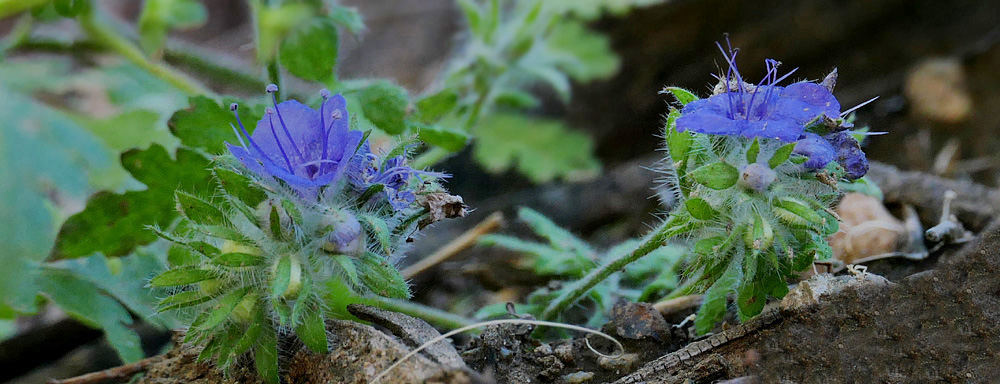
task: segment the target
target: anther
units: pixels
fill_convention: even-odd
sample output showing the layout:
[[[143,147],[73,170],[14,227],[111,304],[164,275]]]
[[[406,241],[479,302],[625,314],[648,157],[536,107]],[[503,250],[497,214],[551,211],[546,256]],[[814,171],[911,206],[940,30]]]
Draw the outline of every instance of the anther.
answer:
[[[265,113],[270,115],[275,113],[275,110],[271,107],[266,107],[265,112]]]
[[[237,103],[232,103],[229,108],[230,110],[234,112],[238,110],[239,107]]]
[[[331,114],[332,119],[337,120],[342,118],[342,114],[340,110],[338,109],[336,110],[334,110]]]
[[[320,96],[325,100],[329,98],[331,96],[331,92],[330,91],[326,89],[322,89],[320,92]]]
[[[266,92],[269,93],[274,93],[278,91],[278,86],[275,84],[270,84],[266,86]]]

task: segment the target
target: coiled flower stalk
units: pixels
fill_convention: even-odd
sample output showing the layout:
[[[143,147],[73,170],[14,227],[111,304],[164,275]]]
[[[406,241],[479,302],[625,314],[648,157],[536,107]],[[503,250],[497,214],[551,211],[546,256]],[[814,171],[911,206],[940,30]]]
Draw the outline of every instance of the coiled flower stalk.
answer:
[[[406,282],[394,264],[400,257],[400,247],[417,230],[430,222],[427,198],[438,198],[447,193],[436,181],[447,175],[415,170],[406,165],[407,153],[405,144],[382,156],[372,153],[364,132],[350,129],[345,100],[324,90],[318,111],[293,100],[278,103],[274,96],[277,86],[267,86],[273,102],[251,134],[239,119],[239,105],[231,105],[239,127],[233,126],[237,145],[228,144],[229,153],[215,157],[212,171],[218,188],[214,196],[196,196],[180,191],[176,192],[177,208],[183,218],[170,230],[156,230],[160,236],[174,243],[169,251],[170,269],[151,280],[150,286],[168,289],[172,293],[160,302],[159,311],[175,310],[190,321],[184,341],[203,347],[199,360],[214,359],[219,368],[228,368],[242,356],[251,352],[258,372],[266,381],[278,383],[278,343],[283,338],[296,337],[315,352],[324,353],[329,349],[324,319],[343,317],[345,305],[371,295],[401,299],[411,296]]]
[[[757,85],[745,81],[736,66],[737,51],[720,47],[729,69],[716,77],[720,80],[712,96],[702,99],[687,90],[669,87],[664,92],[674,95],[682,108],[672,108],[667,117],[664,134],[667,153],[665,173],[677,204],[666,220],[631,251],[568,286],[543,312],[541,318],[550,321],[600,281],[669,241],[692,241],[686,285],[675,293],[706,293],[706,300],[697,315],[696,328],[701,334],[709,331],[726,313],[727,295],[735,293],[740,319],[748,319],[760,313],[769,297],[781,298],[788,292],[786,280],[813,263],[833,255],[826,238],[838,230],[838,221],[829,209],[839,195],[838,183],[851,183],[865,175],[869,166],[847,116],[853,109],[842,113],[839,102],[832,94],[836,71],[819,83],[801,81],[785,86],[777,85],[792,74],[778,75],[779,62],[767,59],[767,73]]]

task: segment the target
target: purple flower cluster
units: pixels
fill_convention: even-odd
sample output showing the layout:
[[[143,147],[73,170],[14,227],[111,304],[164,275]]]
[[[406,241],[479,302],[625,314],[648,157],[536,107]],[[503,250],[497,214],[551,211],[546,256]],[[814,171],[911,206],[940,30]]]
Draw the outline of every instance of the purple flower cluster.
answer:
[[[418,171],[406,166],[404,157],[398,156],[381,163],[379,157],[372,153],[363,133],[349,128],[349,116],[344,98],[324,90],[320,93],[323,99],[319,112],[294,100],[289,100],[278,104],[274,95],[278,88],[272,84],[266,88],[272,96],[273,107],[267,108],[265,116],[259,121],[252,135],[248,133],[239,117],[237,104],[232,104],[231,109],[236,115],[239,131],[234,128],[241,145],[227,144],[230,153],[249,169],[262,176],[271,176],[283,180],[304,196],[316,196],[320,188],[345,178],[361,192],[373,184],[383,184],[388,201],[395,210],[403,210],[415,201],[416,195],[409,187],[410,177],[419,174],[442,175]]]
[[[348,176],[350,183],[358,190],[365,190],[374,185],[383,184],[383,194],[393,208],[398,211],[410,206],[416,200],[416,195],[409,187],[411,178],[425,175],[440,178],[445,178],[449,175],[438,173],[415,170],[406,165],[405,157],[401,155],[390,158],[380,163],[380,158],[372,153],[369,146],[366,142],[360,148],[357,155],[350,165]]]
[[[682,132],[687,130],[706,134],[740,136],[748,138],[764,138],[796,143],[795,153],[809,158],[803,165],[810,170],[823,168],[832,161],[836,161],[844,167],[848,178],[855,179],[862,177],[868,170],[867,160],[857,141],[846,130],[850,128],[850,124],[828,124],[832,122],[842,121],[840,104],[827,86],[805,81],[797,82],[784,87],[776,85],[792,74],[793,70],[779,77],[777,69],[780,63],[770,59],[766,60],[767,73],[759,83],[754,85],[745,82],[737,68],[735,59],[738,52],[731,48],[727,51],[719,44],[728,65],[727,73],[722,78],[725,88],[708,98],[692,101],[683,108],[676,122],[677,131]],[[823,136],[805,130],[816,123],[822,123],[830,132]]]

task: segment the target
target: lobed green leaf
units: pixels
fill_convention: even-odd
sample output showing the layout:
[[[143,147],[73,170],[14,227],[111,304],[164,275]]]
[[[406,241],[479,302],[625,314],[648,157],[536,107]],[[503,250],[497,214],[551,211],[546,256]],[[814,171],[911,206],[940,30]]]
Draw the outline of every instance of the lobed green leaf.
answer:
[[[378,128],[392,135],[403,133],[406,128],[405,120],[409,100],[405,90],[385,80],[380,80],[360,91],[359,98],[364,116]]]
[[[279,49],[279,58],[283,66],[292,74],[303,79],[322,82],[326,81],[332,77],[337,63],[339,46],[339,35],[333,20],[318,17],[296,28],[285,38]]]
[[[53,258],[69,258],[86,256],[98,251],[110,256],[126,255],[139,245],[148,244],[156,239],[157,235],[145,227],[154,225],[164,227],[170,224],[177,216],[173,197],[175,190],[200,191],[205,192],[210,182],[210,173],[206,171],[208,160],[196,151],[182,148],[178,149],[175,161],[160,145],[153,145],[145,150],[132,150],[122,154],[122,165],[138,180],[146,184],[147,189],[142,191],[132,191],[121,194],[100,192],[90,197],[84,210],[70,217],[60,229],[53,254]]]
[[[600,164],[593,154],[593,141],[584,134],[571,130],[559,121],[533,118],[512,114],[495,114],[484,118],[474,133],[478,136],[473,149],[473,158],[487,170],[493,173],[503,172],[513,167],[533,181],[540,183],[559,178],[566,179],[584,179],[594,176],[600,169]]]
[[[446,88],[436,93],[425,97],[417,101],[415,105],[420,114],[420,121],[426,124],[431,124],[436,122],[453,111],[456,107],[458,103],[458,94],[454,89]]]

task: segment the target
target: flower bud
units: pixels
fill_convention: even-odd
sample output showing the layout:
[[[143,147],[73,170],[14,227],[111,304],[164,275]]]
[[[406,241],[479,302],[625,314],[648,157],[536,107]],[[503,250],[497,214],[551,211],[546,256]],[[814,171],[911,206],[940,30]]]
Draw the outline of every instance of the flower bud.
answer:
[[[737,183],[742,187],[746,189],[758,192],[763,192],[776,180],[776,173],[766,165],[758,163],[752,163],[740,167],[740,175]]]
[[[354,215],[349,212],[337,210],[327,213],[321,219],[320,224],[321,234],[326,237],[322,248],[329,253],[353,255],[364,251],[364,244],[361,225]]]
[[[818,214],[804,202],[795,198],[785,197],[774,200],[773,212],[781,221],[793,227],[805,228],[823,224],[823,218]]]

